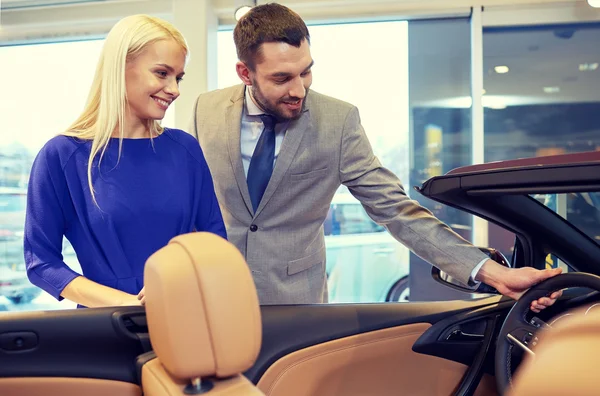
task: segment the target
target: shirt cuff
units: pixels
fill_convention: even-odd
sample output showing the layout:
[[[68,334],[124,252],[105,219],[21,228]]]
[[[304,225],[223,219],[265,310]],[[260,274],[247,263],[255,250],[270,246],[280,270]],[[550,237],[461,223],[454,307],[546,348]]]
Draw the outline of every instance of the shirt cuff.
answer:
[[[479,271],[483,265],[488,259],[487,257],[480,262],[478,264],[471,272],[470,281],[472,285],[478,285],[482,282],[479,281],[476,281],[475,279]]]

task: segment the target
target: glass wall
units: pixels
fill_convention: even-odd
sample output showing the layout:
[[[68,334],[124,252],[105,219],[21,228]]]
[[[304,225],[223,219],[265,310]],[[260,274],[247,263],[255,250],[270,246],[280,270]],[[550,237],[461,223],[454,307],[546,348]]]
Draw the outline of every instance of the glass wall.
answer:
[[[489,161],[596,150],[600,145],[600,52],[597,47],[600,40],[600,24],[580,24],[576,25],[538,26],[528,28],[484,29],[484,62],[486,95],[495,98],[497,108],[485,110],[485,161]]]
[[[457,19],[422,21],[410,21],[409,26],[409,61],[411,134],[410,157],[410,186],[418,186],[431,177],[441,175],[457,167],[472,164],[472,138],[470,100],[471,82],[471,72],[470,19]],[[464,298],[468,296],[437,284],[430,277],[431,265],[411,253],[410,268],[410,301],[416,301]],[[427,199],[411,190],[411,196],[432,212],[455,231],[468,240],[472,240],[472,221],[471,216],[463,212]]]
[[[485,98],[491,98],[494,107],[485,109],[484,115],[485,129],[485,162],[586,151],[600,150],[600,53],[598,45],[600,41],[600,23],[588,24],[522,27],[516,28],[489,28],[484,30],[484,76]],[[494,226],[489,227],[489,241],[492,246],[512,245],[512,236]]]

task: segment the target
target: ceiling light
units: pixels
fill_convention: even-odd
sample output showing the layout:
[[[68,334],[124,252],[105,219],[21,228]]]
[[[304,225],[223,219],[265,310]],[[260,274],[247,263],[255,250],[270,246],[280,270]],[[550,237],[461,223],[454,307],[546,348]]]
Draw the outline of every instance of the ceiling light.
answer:
[[[544,87],[543,90],[546,93],[550,94],[552,93],[556,93],[560,92],[560,88],[555,86],[553,87]]]
[[[579,65],[579,70],[582,71],[590,71],[597,70],[599,65],[598,63],[584,63]]]
[[[494,67],[495,72],[499,74],[504,74],[509,72],[509,67],[504,65],[500,65],[502,66],[498,66]]]
[[[596,8],[600,8],[600,0],[588,0],[588,4],[592,7]]]
[[[234,13],[236,21],[238,21],[253,7],[246,5],[244,5],[236,9],[235,13]]]

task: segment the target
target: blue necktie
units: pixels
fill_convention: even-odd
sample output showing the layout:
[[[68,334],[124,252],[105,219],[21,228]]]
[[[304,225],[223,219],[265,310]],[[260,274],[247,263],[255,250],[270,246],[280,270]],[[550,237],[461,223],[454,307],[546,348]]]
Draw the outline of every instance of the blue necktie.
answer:
[[[250,162],[247,178],[249,192],[254,212],[258,207],[271,176],[273,169],[275,149],[275,132],[274,128],[277,120],[272,116],[268,115],[260,115],[264,125],[262,133],[258,141]]]

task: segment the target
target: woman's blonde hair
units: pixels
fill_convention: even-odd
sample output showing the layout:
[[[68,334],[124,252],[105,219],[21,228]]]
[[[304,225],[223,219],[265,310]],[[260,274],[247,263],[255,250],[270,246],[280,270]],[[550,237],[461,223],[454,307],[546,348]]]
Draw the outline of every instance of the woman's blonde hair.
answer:
[[[139,56],[148,46],[158,41],[171,39],[176,41],[181,47],[187,58],[188,48],[183,36],[174,26],[164,20],[146,15],[133,15],[122,19],[113,27],[107,36],[98,62],[94,78],[84,110],[78,118],[63,134],[85,140],[93,140],[87,168],[88,183],[94,204],[98,205],[92,183],[92,166],[94,158],[100,153],[99,166],[111,137],[118,128],[119,134],[119,159],[121,154],[125,123],[125,114],[127,101],[125,72],[127,63]],[[150,137],[158,136],[164,131],[158,120],[147,120],[147,128],[150,133]]]

